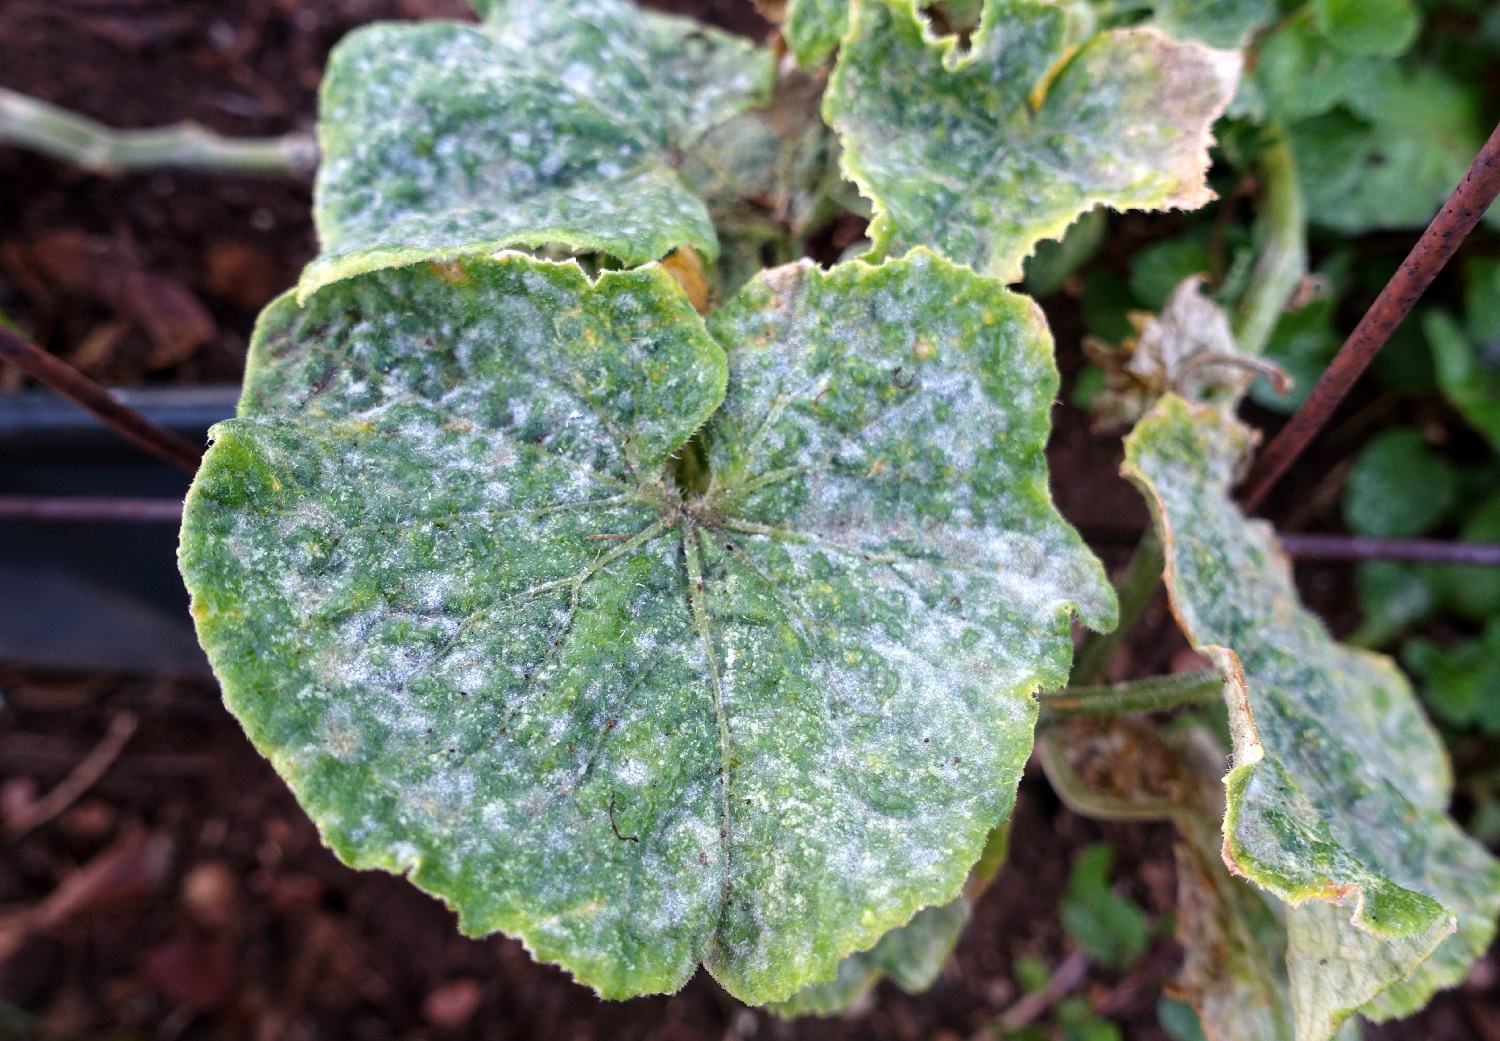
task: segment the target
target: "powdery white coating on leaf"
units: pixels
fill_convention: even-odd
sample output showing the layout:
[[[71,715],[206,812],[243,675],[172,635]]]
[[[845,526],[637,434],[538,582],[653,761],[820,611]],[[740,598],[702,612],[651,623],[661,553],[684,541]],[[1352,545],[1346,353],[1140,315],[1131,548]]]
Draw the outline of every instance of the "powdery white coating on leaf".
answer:
[[[339,44],[330,60],[321,95],[319,132],[323,161],[318,174],[315,213],[322,250],[301,278],[299,300],[327,283],[362,272],[508,247],[562,243],[580,251],[601,251],[632,265],[657,259],[683,243],[714,257],[718,243],[705,205],[672,169],[678,157],[714,126],[766,99],[774,69],[770,55],[740,40],[609,0],[565,4],[518,2],[503,6],[485,27],[436,22],[378,24],[356,31]]]
[[[908,923],[885,934],[872,949],[851,954],[840,963],[838,976],[831,982],[812,985],[799,991],[787,1000],[771,1005],[771,1011],[788,1018],[803,1016],[832,1016],[848,1010],[887,976],[909,993],[919,993],[929,988],[936,980],[970,916],[969,900],[961,897],[949,904],[923,909]]]
[[[810,69],[823,62],[836,51],[848,28],[850,0],[790,0],[782,26],[782,32],[792,53],[800,66]]]
[[[992,829],[1007,818],[1030,746],[1037,686],[1064,683],[1071,654],[1070,605],[1096,626],[1114,621],[1103,571],[1047,501],[1043,450],[1056,383],[1045,326],[1023,299],[929,256],[827,277],[793,268],[755,284],[714,328],[737,362],[725,397],[726,359],[674,282],[657,265],[588,281],[577,267],[510,255],[366,274],[269,308],[256,335],[240,417],[221,426],[187,504],[181,559],[200,633],[232,708],[346,862],[398,871],[455,906],[466,932],[506,931],[610,998],[677,989],[702,961],[739,998],[760,1003],[834,977],[840,961],[929,905],[953,901]],[[705,493],[684,498],[668,474],[699,428],[714,453],[745,444]],[[820,398],[803,386],[756,435],[743,430],[746,411],[780,375],[838,384]],[[837,334],[817,373],[808,368],[811,337]],[[821,287],[821,308],[796,288]],[[895,351],[917,352],[898,374]],[[776,310],[783,289],[799,308]]]
[[[1289,567],[1268,525],[1246,520],[1227,498],[1234,468],[1248,437],[1244,428],[1210,408],[1196,409],[1168,396],[1127,440],[1127,474],[1147,493],[1167,545],[1167,581],[1175,614],[1192,642],[1215,660],[1231,681],[1227,695],[1235,744],[1234,769],[1226,779],[1225,860],[1232,868],[1288,902],[1289,968],[1298,1039],[1326,1039],[1355,1010],[1378,1019],[1413,1011],[1438,989],[1458,982],[1489,944],[1500,905],[1500,866],[1445,814],[1452,783],[1445,753],[1404,678],[1387,659],[1338,645],[1298,600]]]
[[[969,52],[960,51],[955,38],[934,39],[911,3],[854,0],[851,26],[825,100],[825,115],[844,141],[844,171],[873,202],[875,217],[869,230],[877,253],[897,253],[920,244],[1007,281],[1020,280],[1024,260],[1041,239],[1060,237],[1077,216],[1102,203],[1117,209],[1196,208],[1213,198],[1205,183],[1212,124],[1233,98],[1241,65],[1239,54],[1171,40],[1153,29],[1119,30],[1095,36],[1069,55],[1067,11],[1046,0],[991,0]]]
[[[484,28],[502,46],[511,62],[538,74],[555,73],[572,96],[591,103],[663,150],[690,151],[709,130],[744,110],[769,101],[775,73],[774,55],[745,39],[685,18],[644,10],[630,0],[496,0],[489,5]]]

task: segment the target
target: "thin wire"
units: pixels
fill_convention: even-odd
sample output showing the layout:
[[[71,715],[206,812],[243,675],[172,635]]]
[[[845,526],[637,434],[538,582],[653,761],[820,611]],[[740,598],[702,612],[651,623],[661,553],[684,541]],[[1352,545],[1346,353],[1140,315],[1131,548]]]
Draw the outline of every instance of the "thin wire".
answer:
[[[1247,479],[1241,501],[1246,512],[1253,511],[1324,426],[1342,400],[1500,194],[1500,126],[1496,128],[1466,175],[1336,356],[1301,407],[1257,459]]]
[[[116,401],[105,389],[70,365],[0,326],[0,360],[13,364],[23,372],[86,410],[139,446],[191,473],[197,472],[204,450],[153,422],[137,411]]]

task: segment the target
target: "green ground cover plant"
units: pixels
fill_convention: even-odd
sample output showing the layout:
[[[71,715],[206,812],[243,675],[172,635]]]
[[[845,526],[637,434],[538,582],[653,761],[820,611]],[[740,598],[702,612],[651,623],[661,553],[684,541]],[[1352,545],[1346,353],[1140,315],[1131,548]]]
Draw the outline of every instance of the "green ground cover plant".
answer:
[[[1189,954],[1162,1021],[1178,1036],[1319,1041],[1419,1009],[1486,951],[1500,910],[1500,864],[1448,815],[1454,777],[1442,739],[1391,659],[1337,642],[1301,602],[1273,533],[1229,497],[1256,439],[1234,414],[1244,398],[1288,412],[1338,346],[1334,302],[1362,262],[1334,248],[1310,277],[1313,238],[1425,225],[1485,139],[1478,82],[1500,24],[1477,7],[1376,3],[791,0],[780,13],[786,54],[621,0],[488,0],[477,23],[379,24],[354,33],[334,51],[323,88],[316,209],[322,252],[259,321],[237,418],[219,425],[186,505],[180,558],[200,636],[231,708],[345,862],[401,873],[454,908],[466,933],[507,932],[609,999],[676,990],[702,965],[736,998],[793,1016],[842,1010],[886,976],[910,990],[929,985],[1002,860],[1019,777],[1034,748],[1061,798],[1087,815],[1174,821],[1180,833],[1177,932]],[[1125,464],[1154,518],[1120,589],[1052,503],[1045,451],[1060,383],[1047,322],[1029,295],[1073,289],[1094,336],[1078,399],[1129,431]],[[1367,566],[1365,645],[1386,644],[1446,604],[1491,627],[1456,645],[1414,638],[1403,653],[1444,721],[1494,728],[1487,691],[1500,593],[1450,567]],[[1464,538],[1491,540],[1496,468],[1453,464],[1415,427],[1388,431],[1361,452],[1343,494],[1353,531],[1418,535],[1465,516]],[[1424,377],[1491,439],[1500,268],[1474,259],[1462,315],[1434,308],[1421,322],[1436,361]],[[1084,952],[1119,969],[1141,956],[1151,925],[1109,886],[1109,849],[1096,848],[1074,869],[1063,918]],[[1113,210],[1198,210],[1216,197],[1208,173],[1216,133],[1221,163],[1258,201],[1252,221],[1184,217],[1180,233],[1136,253],[1128,281],[1091,267]],[[1109,653],[1161,577],[1184,633],[1213,670],[1104,687]],[[869,234],[827,270],[799,258],[827,217],[850,209],[870,216]],[[1110,1036],[1085,1007],[1057,1007],[1066,1036]],[[1466,41],[1423,30],[1440,13],[1480,26]],[[1403,499],[1412,470],[1439,488]]]

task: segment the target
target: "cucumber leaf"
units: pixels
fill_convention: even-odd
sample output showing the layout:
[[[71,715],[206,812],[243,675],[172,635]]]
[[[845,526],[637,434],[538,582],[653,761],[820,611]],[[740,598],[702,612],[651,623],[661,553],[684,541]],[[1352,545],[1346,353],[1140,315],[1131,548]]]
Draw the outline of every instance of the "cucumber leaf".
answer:
[[[1476,88],[1455,81],[1431,66],[1408,69],[1395,62],[1365,62],[1344,86],[1341,107],[1291,125],[1289,132],[1309,217],[1313,222],[1351,236],[1378,229],[1423,228],[1458,184],[1482,146],[1486,133]],[[1500,220],[1500,212],[1492,211],[1488,221]]]
[[[1070,52],[1069,16],[1063,7],[1039,0],[992,0],[967,51],[956,37],[935,38],[912,0],[857,0],[851,11],[851,26],[825,98],[825,116],[844,141],[843,170],[874,204],[870,232],[876,255],[899,253],[920,244],[1010,282],[1021,279],[1023,262],[1040,240],[1060,237],[1076,218],[1099,203],[1118,209],[1197,207],[1214,197],[1204,183],[1212,125],[1233,95],[1241,64],[1238,54],[1173,40],[1151,29],[1119,30],[1097,35]]]
[[[1153,24],[1176,38],[1197,40],[1214,47],[1233,48],[1240,47],[1256,29],[1272,20],[1276,14],[1275,0],[1161,0],[1155,5]]]
[[[1458,500],[1459,474],[1453,463],[1432,448],[1423,432],[1415,426],[1395,426],[1382,431],[1361,450],[1344,487],[1343,516],[1351,531],[1361,535],[1394,538],[1409,538],[1427,533],[1446,518]],[[1424,489],[1421,495],[1408,494],[1415,486]]]
[[[848,28],[850,0],[790,0],[782,26],[782,31],[789,47],[798,64],[804,68],[811,68],[825,61],[836,51]]]
[[[908,992],[921,992],[932,985],[955,946],[971,914],[967,898],[961,897],[951,903],[922,909],[905,925],[888,931],[872,949],[848,955],[841,963],[835,980],[803,988],[785,1001],[773,1004],[770,1010],[784,1017],[837,1015],[847,1011],[887,976]]]
[[[563,5],[545,0],[492,0],[485,15],[484,30],[502,47],[511,63],[539,76],[554,70],[570,96],[586,100],[660,149],[687,152],[710,130],[750,107],[768,101],[774,73],[771,54],[747,40],[688,19],[643,9],[630,0],[571,0]]]
[[[1396,56],[1407,50],[1415,40],[1420,26],[1420,15],[1411,0],[1311,0],[1310,6],[1317,29],[1334,49],[1358,55]]]
[[[1445,311],[1433,311],[1424,317],[1423,328],[1432,353],[1437,382],[1444,396],[1470,425],[1500,451],[1500,368],[1490,356],[1493,347],[1477,348],[1466,334],[1464,327]]]
[[[1073,867],[1060,906],[1061,920],[1067,932],[1094,961],[1119,971],[1131,969],[1145,952],[1150,936],[1150,926],[1144,911],[1134,902],[1115,893],[1110,885],[1110,873],[1115,853],[1107,843],[1095,843],[1081,851]]]
[[[323,160],[317,179],[315,213],[322,251],[302,275],[298,299],[331,282],[370,270],[509,247],[559,244],[576,251],[601,252],[630,265],[655,260],[684,243],[712,259],[719,247],[706,205],[674,170],[709,130],[768,97],[774,69],[771,55],[744,41],[682,20],[642,12],[622,0],[561,4],[519,0],[493,6],[482,27],[439,22],[378,24],[356,31],[339,44],[330,59],[321,95],[319,134]]]
[[[1230,484],[1250,433],[1221,412],[1167,396],[1127,439],[1127,474],[1146,494],[1167,550],[1167,584],[1177,618],[1193,645],[1216,661],[1230,682],[1226,695],[1234,741],[1234,768],[1226,779],[1225,858],[1232,868],[1288,903],[1288,966],[1299,1040],[1326,1039],[1356,1010],[1376,1020],[1401,1015],[1420,1007],[1436,990],[1457,983],[1489,944],[1500,905],[1500,866],[1446,815],[1452,778],[1445,752],[1402,675],[1384,658],[1339,645],[1299,602],[1289,569],[1267,524],[1245,520],[1229,499]]]
[[[368,273],[268,308],[256,333],[239,417],[220,425],[186,508],[181,558],[200,635],[233,710],[347,863],[399,872],[454,906],[466,933],[508,932],[609,998],[677,989],[702,961],[734,996],[761,1004],[835,977],[840,962],[927,906],[955,900],[993,829],[1007,820],[1031,745],[1036,691],[1067,680],[1072,610],[1093,627],[1113,625],[1116,606],[1100,565],[1050,503],[1044,449],[1058,381],[1045,322],[1031,302],[924,251],[887,265],[793,266],[761,274],[706,327],[660,265],[587,279],[578,267],[512,254]]]

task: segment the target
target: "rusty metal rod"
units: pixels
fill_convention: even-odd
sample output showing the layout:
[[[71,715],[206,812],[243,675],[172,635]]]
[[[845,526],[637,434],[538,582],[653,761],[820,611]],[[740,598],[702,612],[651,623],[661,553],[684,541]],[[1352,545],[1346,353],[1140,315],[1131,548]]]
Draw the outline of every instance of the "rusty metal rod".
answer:
[[[173,499],[15,496],[0,496],[0,521],[174,524],[181,522],[182,502]]]
[[[1344,397],[1500,194],[1500,126],[1497,126],[1466,175],[1336,356],[1301,407],[1257,459],[1247,479],[1241,501],[1246,512],[1256,509],[1269,491],[1325,425]]]
[[[1298,534],[1281,534],[1279,538],[1284,549],[1291,556],[1305,560],[1342,560],[1346,561],[1379,560],[1485,566],[1500,566],[1500,545],[1451,541],[1394,539],[1340,535]]]
[[[101,386],[70,365],[50,354],[7,329],[0,327],[0,360],[14,364],[23,372],[86,410],[139,446],[192,473],[196,472],[204,450],[151,421],[137,411],[119,403]]]

